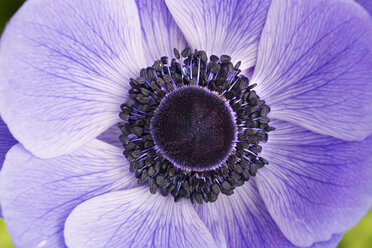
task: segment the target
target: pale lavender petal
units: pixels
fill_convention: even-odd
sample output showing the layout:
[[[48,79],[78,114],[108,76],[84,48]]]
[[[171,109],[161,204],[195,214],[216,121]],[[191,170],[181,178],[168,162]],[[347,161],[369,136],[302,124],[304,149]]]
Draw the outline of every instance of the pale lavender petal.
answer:
[[[91,248],[114,247],[164,247],[181,248],[188,247],[192,248],[207,247],[213,248],[217,247],[211,235],[206,227],[199,218],[190,201],[182,201],[174,204],[173,197],[165,197],[159,194],[151,195],[147,187],[139,187],[135,189],[109,193],[89,200],[79,205],[69,216],[66,222],[64,234],[67,246],[71,248],[82,248],[87,247]]]
[[[272,108],[271,117],[292,122],[319,133],[347,140],[362,140],[372,132],[372,22],[370,16],[358,5],[353,1],[325,0],[314,1],[302,0],[293,1],[289,0],[273,1],[260,42],[257,62],[252,81],[258,84],[256,91]]]
[[[164,0],[191,47],[200,50],[204,50],[210,55],[214,54],[218,56],[225,54],[230,55],[235,63],[239,61],[243,62],[240,69],[244,70],[255,65],[259,40],[264,25],[271,0],[252,0],[248,1],[230,0],[209,0],[205,1],[193,0]]]
[[[11,20],[2,36],[0,52],[0,105],[2,117],[7,123],[14,136],[18,140],[30,151],[40,157],[49,158],[68,153],[95,137],[118,121],[119,107],[127,96],[129,77],[135,77],[142,66],[146,65],[142,47],[142,35],[137,6],[134,0],[109,0],[105,1],[95,0],[88,1],[78,0],[74,1],[54,0],[31,0],[26,2]]]
[[[5,157],[6,154],[12,146],[16,144],[17,142],[9,131],[6,124],[3,121],[0,116],[0,170],[1,170]]]
[[[155,60],[159,60],[161,56],[167,56],[170,58],[174,57],[173,53],[173,49],[176,48],[180,50],[185,48],[187,45],[185,38],[175,22],[164,1],[162,0],[136,0],[138,6],[140,19],[142,27],[144,53],[146,60],[149,64],[144,66],[151,66]]]
[[[279,228],[270,215],[258,191],[256,184],[255,179],[252,179],[243,186],[236,189],[232,196],[221,195],[215,204],[206,204],[195,206],[200,217],[207,226],[220,247],[232,247],[236,248],[255,247],[270,247],[275,248],[288,247],[298,247],[293,244],[284,236]],[[318,248],[335,247],[343,235],[334,235],[330,240],[313,244],[311,248]]]
[[[323,241],[315,243],[311,246],[308,248],[333,248],[337,247],[337,246],[341,240],[343,236],[342,234],[336,234],[332,235],[331,239],[326,241]]]
[[[119,137],[122,133],[116,124],[106,130],[96,138],[107,143],[115,146],[119,148],[123,149],[123,145],[119,138]]]
[[[5,221],[12,240],[16,247],[24,248],[35,247],[65,247],[63,235],[64,225],[66,218],[77,205],[90,198],[112,191],[134,187],[136,183],[134,176],[129,171],[129,166],[120,149],[97,140],[81,147],[71,154],[45,160],[34,157],[20,145],[14,146],[9,152],[0,175],[0,198]]]
[[[362,6],[368,11],[371,16],[372,14],[372,1],[370,0],[354,0]]]
[[[354,226],[365,214],[372,205],[372,135],[363,141],[345,141],[328,136],[324,136],[287,122],[277,121],[271,121],[276,130],[270,133],[269,140],[263,147],[262,156],[271,163],[258,171],[257,184],[261,195],[272,217],[287,238],[297,246],[308,246],[315,242],[329,240],[333,234],[342,233]]]
[[[232,247],[236,248],[255,247],[293,247],[282,233],[268,212],[264,203],[258,191],[254,178],[243,186],[236,188],[232,196],[221,195],[215,203],[209,204],[204,204],[196,208],[200,217],[206,224],[213,236],[219,243],[220,247]]]

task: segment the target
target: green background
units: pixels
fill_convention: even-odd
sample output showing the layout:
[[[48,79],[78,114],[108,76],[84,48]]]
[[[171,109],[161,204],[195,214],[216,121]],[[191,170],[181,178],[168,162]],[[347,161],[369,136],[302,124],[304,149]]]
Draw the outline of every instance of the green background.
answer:
[[[358,225],[346,233],[343,239],[339,245],[339,248],[372,248],[372,210],[370,210],[368,214],[362,219]],[[0,33],[1,33],[6,23],[12,15],[23,2],[23,0],[0,0]],[[11,242],[10,238],[7,233],[6,228],[4,221],[0,217],[0,248],[10,248],[14,247]]]

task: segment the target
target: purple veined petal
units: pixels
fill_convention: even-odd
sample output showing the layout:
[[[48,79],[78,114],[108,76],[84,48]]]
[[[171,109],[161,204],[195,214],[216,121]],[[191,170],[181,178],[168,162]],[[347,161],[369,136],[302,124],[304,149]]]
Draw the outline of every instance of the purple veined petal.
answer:
[[[197,205],[196,209],[200,217],[207,226],[220,247],[232,247],[236,248],[255,247],[270,247],[275,248],[288,247],[298,247],[288,241],[270,215],[258,191],[255,179],[252,179],[243,186],[236,188],[232,196],[221,195],[214,204],[207,204]],[[335,247],[343,235],[335,234],[330,240],[313,244],[311,248],[320,247]]]
[[[179,248],[188,247],[192,248],[205,247],[213,248],[217,247],[210,233],[199,217],[189,201],[182,201],[175,204],[172,197],[165,197],[159,194],[152,195],[149,191],[147,187],[137,187],[139,188],[109,193],[92,199],[81,204],[73,210],[66,221],[64,234],[67,246],[71,248],[82,248],[87,247],[91,248],[112,247],[170,247]]]
[[[146,66],[151,66],[155,60],[159,60],[161,56],[168,56],[169,60],[174,57],[173,50],[175,48],[180,49],[184,49],[187,45],[185,38],[177,25],[163,0],[136,0],[139,12],[140,21],[142,26],[144,54],[148,63]]]
[[[63,232],[65,220],[72,210],[79,204],[91,198],[108,192],[135,187],[137,184],[133,174],[129,172],[129,165],[118,148],[97,140],[93,140],[70,154],[51,159],[42,159],[35,157],[23,148],[20,144],[13,147],[9,152],[0,175],[0,199],[4,216],[10,236],[16,247],[65,247]]]
[[[323,241],[315,243],[311,246],[308,248],[333,248],[337,247],[337,246],[341,240],[343,236],[343,234],[335,234],[333,235],[332,235],[331,239],[327,240],[328,241]]]
[[[122,134],[120,130],[116,124],[106,130],[98,136],[97,135],[97,139],[103,141],[107,143],[115,146],[119,148],[123,149],[123,143],[120,141],[119,136]]]
[[[297,246],[308,246],[315,242],[329,240],[334,233],[342,233],[354,226],[364,215],[372,205],[372,166],[372,135],[363,141],[346,141],[312,132],[288,122],[278,121],[271,121],[276,130],[270,133],[269,141],[263,147],[261,156],[268,160],[270,164],[261,169],[257,176],[257,183],[259,191],[272,217],[287,238]]]
[[[362,140],[372,132],[372,24],[371,19],[364,10],[353,1],[324,0],[314,1],[301,0],[295,1],[284,0],[272,2],[259,46],[258,57],[252,81],[258,84],[256,91],[272,108],[271,117],[292,122],[319,133],[332,136],[346,140]]]
[[[372,14],[372,1],[368,0],[354,0],[362,6],[368,11],[371,16]]]
[[[129,78],[137,75],[140,67],[146,65],[143,53],[141,27],[136,3],[132,0],[124,1],[116,0],[96,1],[31,0],[26,2],[11,20],[2,36],[0,54],[0,102],[1,114],[15,137],[30,151],[40,157],[49,158],[68,153],[95,137],[119,120],[120,104],[124,102],[127,95]]]
[[[232,0],[220,0],[216,1],[212,0],[203,1],[195,0],[165,0],[167,5],[175,20],[182,31],[191,47],[200,50],[205,50],[209,56],[213,54],[219,56],[225,54],[230,55],[235,63],[239,61],[243,62],[240,69],[245,70],[255,65],[259,41],[271,0],[244,1]]]
[[[210,204],[203,204],[196,207],[198,214],[211,232],[213,236],[219,243],[220,247],[232,247],[236,248],[253,247],[292,247],[291,243],[284,236],[268,212],[257,189],[254,179],[249,180],[244,186],[236,188],[233,195],[229,196],[224,195],[220,195],[218,200],[214,203]]]
[[[9,131],[6,124],[3,121],[0,116],[0,170],[1,170],[5,157],[6,154],[12,146],[16,144],[17,142]]]

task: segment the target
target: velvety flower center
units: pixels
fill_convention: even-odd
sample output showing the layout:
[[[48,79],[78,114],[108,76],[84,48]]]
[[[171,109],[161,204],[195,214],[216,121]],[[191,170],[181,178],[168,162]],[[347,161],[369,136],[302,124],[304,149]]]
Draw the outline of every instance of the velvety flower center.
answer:
[[[147,183],[151,193],[159,192],[166,197],[170,193],[176,201],[185,198],[198,203],[215,201],[220,193],[231,195],[236,187],[243,185],[251,176],[255,176],[258,169],[269,162],[258,155],[262,149],[259,142],[267,142],[268,132],[275,129],[269,126],[268,114],[271,109],[259,97],[253,89],[256,85],[250,85],[247,77],[240,75],[240,62],[233,66],[230,56],[224,55],[219,57],[212,55],[209,59],[204,51],[196,51],[192,53],[188,47],[180,53],[174,48],[174,57],[171,61],[164,56],[150,67],[142,69],[138,78],[130,80],[129,98],[121,107],[120,118],[124,121],[117,124],[123,134],[119,137],[124,146],[124,154],[130,162],[130,169],[138,179],[138,184]]]
[[[216,168],[225,161],[235,145],[236,134],[235,119],[231,108],[222,97],[202,87],[194,86],[184,86],[168,94],[162,101],[160,105],[156,110],[151,122],[151,133],[157,147],[162,154],[176,166],[190,171],[197,170],[201,171]]]

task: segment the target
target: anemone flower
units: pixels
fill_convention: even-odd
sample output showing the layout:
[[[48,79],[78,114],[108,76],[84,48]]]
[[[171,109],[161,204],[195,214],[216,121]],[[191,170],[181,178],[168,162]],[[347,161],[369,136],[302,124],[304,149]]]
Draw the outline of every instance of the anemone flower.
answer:
[[[357,223],[372,204],[372,70],[372,19],[365,9],[352,0],[264,0],[258,1],[136,0],[77,1],[57,0],[28,0],[10,21],[2,37],[0,55],[1,115],[19,144],[13,146],[6,156],[0,179],[0,196],[3,213],[11,237],[17,247],[257,247],[335,247],[344,232]]]

